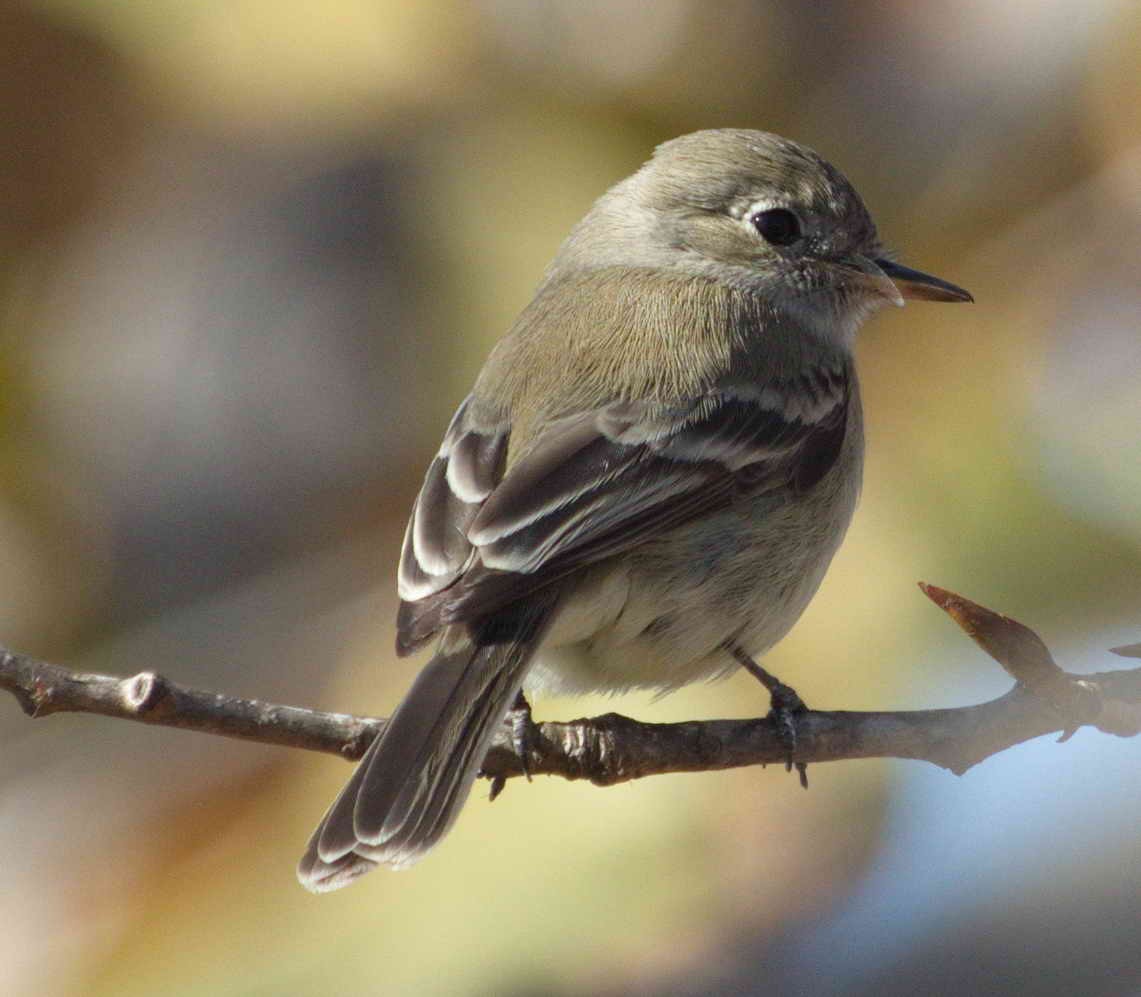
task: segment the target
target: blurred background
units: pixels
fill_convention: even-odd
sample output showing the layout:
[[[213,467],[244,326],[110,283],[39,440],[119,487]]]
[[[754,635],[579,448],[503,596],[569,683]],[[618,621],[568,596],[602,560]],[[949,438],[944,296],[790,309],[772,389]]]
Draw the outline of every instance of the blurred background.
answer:
[[[315,707],[385,715],[419,666],[393,657],[394,569],[405,514],[449,415],[571,225],[606,187],[639,166],[659,140],[725,124],[775,130],[815,147],[853,179],[900,258],[971,289],[974,307],[910,306],[875,319],[859,342],[870,450],[862,508],[817,600],[767,664],[818,708],[901,708],[967,704],[1004,693],[1007,679],[914,588],[918,578],[951,588],[1033,625],[1074,671],[1127,665],[1104,648],[1141,639],[1141,290],[1141,6],[1121,0],[969,0],[949,4],[547,0],[325,0],[48,0],[0,7],[0,552],[0,643],[72,667],[128,674],[149,667],[189,685]],[[351,769],[338,759],[75,715],[29,722],[9,697],[0,697],[0,991],[12,995],[99,994],[1132,994],[1141,991],[1141,744],[1083,731],[1061,748],[1046,738],[995,757],[961,779],[917,763],[858,762],[813,767],[809,793],[777,769],[666,777],[605,790],[551,780],[512,785],[492,807],[481,784],[447,843],[409,874],[375,873],[348,891],[315,898],[296,885],[292,870],[309,832]],[[741,676],[669,697],[538,702],[540,720],[611,710],[656,720],[764,714],[768,698]]]

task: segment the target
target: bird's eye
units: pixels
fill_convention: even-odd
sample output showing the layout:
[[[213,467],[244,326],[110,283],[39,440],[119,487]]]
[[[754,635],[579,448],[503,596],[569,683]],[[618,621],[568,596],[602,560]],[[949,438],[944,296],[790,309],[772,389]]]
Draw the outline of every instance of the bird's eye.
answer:
[[[801,226],[796,214],[787,209],[775,208],[759,212],[751,217],[751,221],[759,234],[769,243],[780,246],[787,246],[801,237]]]

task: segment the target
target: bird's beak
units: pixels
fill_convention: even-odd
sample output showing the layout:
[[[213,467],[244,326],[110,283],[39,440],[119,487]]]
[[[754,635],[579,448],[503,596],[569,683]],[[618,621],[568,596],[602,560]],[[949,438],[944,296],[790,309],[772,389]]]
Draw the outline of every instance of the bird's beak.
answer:
[[[890,259],[875,259],[875,264],[881,272],[889,278],[902,298],[946,302],[973,302],[973,296],[964,289],[934,276],[902,265]]]

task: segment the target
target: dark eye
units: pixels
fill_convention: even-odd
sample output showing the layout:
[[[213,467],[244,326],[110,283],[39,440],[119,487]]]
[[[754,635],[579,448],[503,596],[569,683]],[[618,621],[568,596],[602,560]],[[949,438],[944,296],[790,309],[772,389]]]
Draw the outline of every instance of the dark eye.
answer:
[[[760,212],[752,216],[751,221],[759,234],[768,242],[774,245],[785,246],[794,242],[801,237],[800,223],[796,215],[788,209],[775,208]]]

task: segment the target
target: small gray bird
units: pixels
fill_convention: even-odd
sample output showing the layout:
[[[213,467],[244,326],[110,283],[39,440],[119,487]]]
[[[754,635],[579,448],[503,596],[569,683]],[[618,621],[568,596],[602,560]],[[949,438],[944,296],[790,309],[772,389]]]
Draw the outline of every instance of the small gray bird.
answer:
[[[339,888],[380,863],[399,869],[417,861],[445,835],[468,795],[493,734],[525,689],[561,693],[666,690],[728,673],[767,651],[792,627],[817,589],[853,515],[860,486],[864,441],[852,349],[856,330],[876,309],[911,298],[970,302],[967,291],[886,258],[871,217],[847,179],[811,150],[775,135],[749,130],[710,130],[668,141],[638,171],[603,195],[565,241],[530,303],[492,354],[447,430],[412,511],[399,568],[398,651],[404,655],[435,639],[435,653],[318,827],[299,866],[299,880],[314,892]]]

